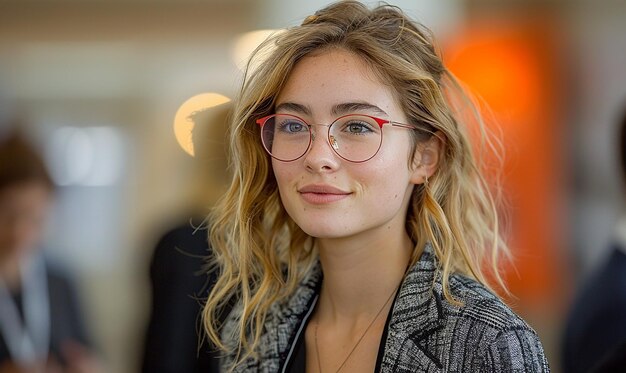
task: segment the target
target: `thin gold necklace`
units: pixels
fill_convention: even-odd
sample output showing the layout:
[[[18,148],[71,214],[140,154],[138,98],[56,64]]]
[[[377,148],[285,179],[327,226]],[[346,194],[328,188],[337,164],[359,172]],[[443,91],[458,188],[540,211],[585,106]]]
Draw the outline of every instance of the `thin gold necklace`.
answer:
[[[395,293],[397,292],[398,288],[395,288],[388,298],[367,327],[362,334],[356,343],[346,357],[335,373],[338,373],[345,365],[351,356],[363,339],[369,330],[373,325],[392,298]],[[317,319],[315,323],[314,334],[314,339],[319,373],[322,373],[321,362],[318,345],[318,330],[319,322]]]

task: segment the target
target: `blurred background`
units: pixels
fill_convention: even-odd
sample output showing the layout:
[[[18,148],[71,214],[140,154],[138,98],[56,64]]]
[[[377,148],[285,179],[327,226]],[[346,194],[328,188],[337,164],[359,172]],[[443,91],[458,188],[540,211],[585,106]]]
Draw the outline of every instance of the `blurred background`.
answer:
[[[236,96],[246,55],[265,34],[252,32],[292,26],[329,1],[247,0],[0,0],[0,124],[9,118],[19,118],[25,131],[44,153],[59,189],[54,212],[45,237],[45,250],[75,272],[89,327],[109,372],[138,372],[149,306],[148,262],[158,236],[171,226],[202,214],[223,190],[226,179],[223,130],[212,131],[201,127],[220,126],[225,119],[217,110]],[[553,371],[560,372],[559,347],[564,318],[577,286],[606,253],[616,218],[621,212],[624,196],[616,151],[616,127],[626,102],[626,2],[581,0],[564,1],[390,0],[434,31],[450,69],[490,105],[506,148],[504,183],[510,206],[511,245],[518,262],[506,274],[514,296],[510,303],[540,334]],[[195,152],[191,132],[205,134],[200,142],[219,153]],[[200,112],[206,114],[202,120],[191,120]]]

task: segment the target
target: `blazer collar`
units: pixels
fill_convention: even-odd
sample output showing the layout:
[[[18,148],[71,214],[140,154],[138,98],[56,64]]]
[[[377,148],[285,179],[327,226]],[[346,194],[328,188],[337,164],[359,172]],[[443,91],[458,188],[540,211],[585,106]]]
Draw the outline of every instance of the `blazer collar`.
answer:
[[[434,353],[429,351],[426,342],[428,337],[443,326],[443,309],[440,298],[434,295],[434,289],[440,290],[441,286],[440,275],[434,253],[431,245],[427,244],[418,262],[411,267],[401,285],[393,307],[385,344],[383,363],[395,361],[400,350],[392,346],[399,346],[409,339],[415,342],[418,348],[439,367],[441,363]],[[273,307],[274,327],[267,330],[264,340],[268,342],[265,346],[264,360],[265,364],[279,361],[284,362],[296,340],[298,329],[303,325],[305,316],[313,305],[319,293],[323,276],[319,262],[307,276],[286,305]],[[275,340],[279,343],[268,343]],[[285,338],[286,334],[291,337]]]
[[[280,366],[284,367],[285,362],[293,351],[299,333],[304,332],[305,320],[311,313],[320,291],[323,276],[319,262],[317,262],[301,283],[294,294],[286,304],[281,305],[277,304],[273,305],[270,313],[272,320],[268,323],[274,326],[267,329],[265,334],[261,341],[263,350],[261,362],[262,367],[270,368],[266,371],[272,371],[274,366]]]
[[[404,279],[393,307],[389,324],[382,364],[397,361],[400,350],[396,346],[401,346],[410,339],[422,353],[431,360],[436,366],[441,367],[441,363],[435,351],[430,349],[427,343],[428,337],[444,326],[444,313],[441,298],[434,293],[441,292],[441,275],[437,265],[436,257],[430,244],[427,244],[419,260],[409,271]]]

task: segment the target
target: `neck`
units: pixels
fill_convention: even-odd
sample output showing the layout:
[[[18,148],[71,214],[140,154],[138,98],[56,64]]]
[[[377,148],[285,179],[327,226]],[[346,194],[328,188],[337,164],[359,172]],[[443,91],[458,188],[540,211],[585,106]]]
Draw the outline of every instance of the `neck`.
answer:
[[[6,258],[0,262],[0,278],[4,283],[8,290],[13,291],[18,289],[21,285],[21,267],[19,257],[15,256],[15,257]]]
[[[378,239],[365,236],[358,239],[321,239],[317,242],[320,254],[320,260],[324,274],[324,278],[317,313],[319,318],[332,322],[356,322],[360,319],[370,319],[380,308],[384,303],[398,288],[406,271],[409,260],[414,249],[414,245],[406,233],[395,235],[386,235],[385,239]],[[394,241],[387,240],[390,236],[399,238]]]

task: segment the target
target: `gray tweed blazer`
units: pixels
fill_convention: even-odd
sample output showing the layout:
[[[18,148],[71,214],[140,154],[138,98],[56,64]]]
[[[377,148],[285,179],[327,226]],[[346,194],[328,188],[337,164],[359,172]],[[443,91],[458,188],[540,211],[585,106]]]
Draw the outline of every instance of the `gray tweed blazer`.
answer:
[[[401,286],[393,307],[387,333],[380,372],[550,372],[540,340],[535,331],[518,316],[496,296],[475,280],[457,274],[450,276],[450,290],[455,297],[463,301],[463,306],[453,305],[444,298],[440,275],[432,248],[427,245],[420,259],[408,272]],[[283,372],[287,362],[291,357],[295,343],[313,309],[322,277],[319,265],[303,282],[292,298],[285,305],[273,307],[267,319],[256,359],[250,358],[235,368],[234,372]],[[223,336],[232,335],[234,324],[241,313],[241,307],[235,307],[224,324]],[[227,371],[233,360],[234,355],[226,355],[222,360],[222,370]]]

